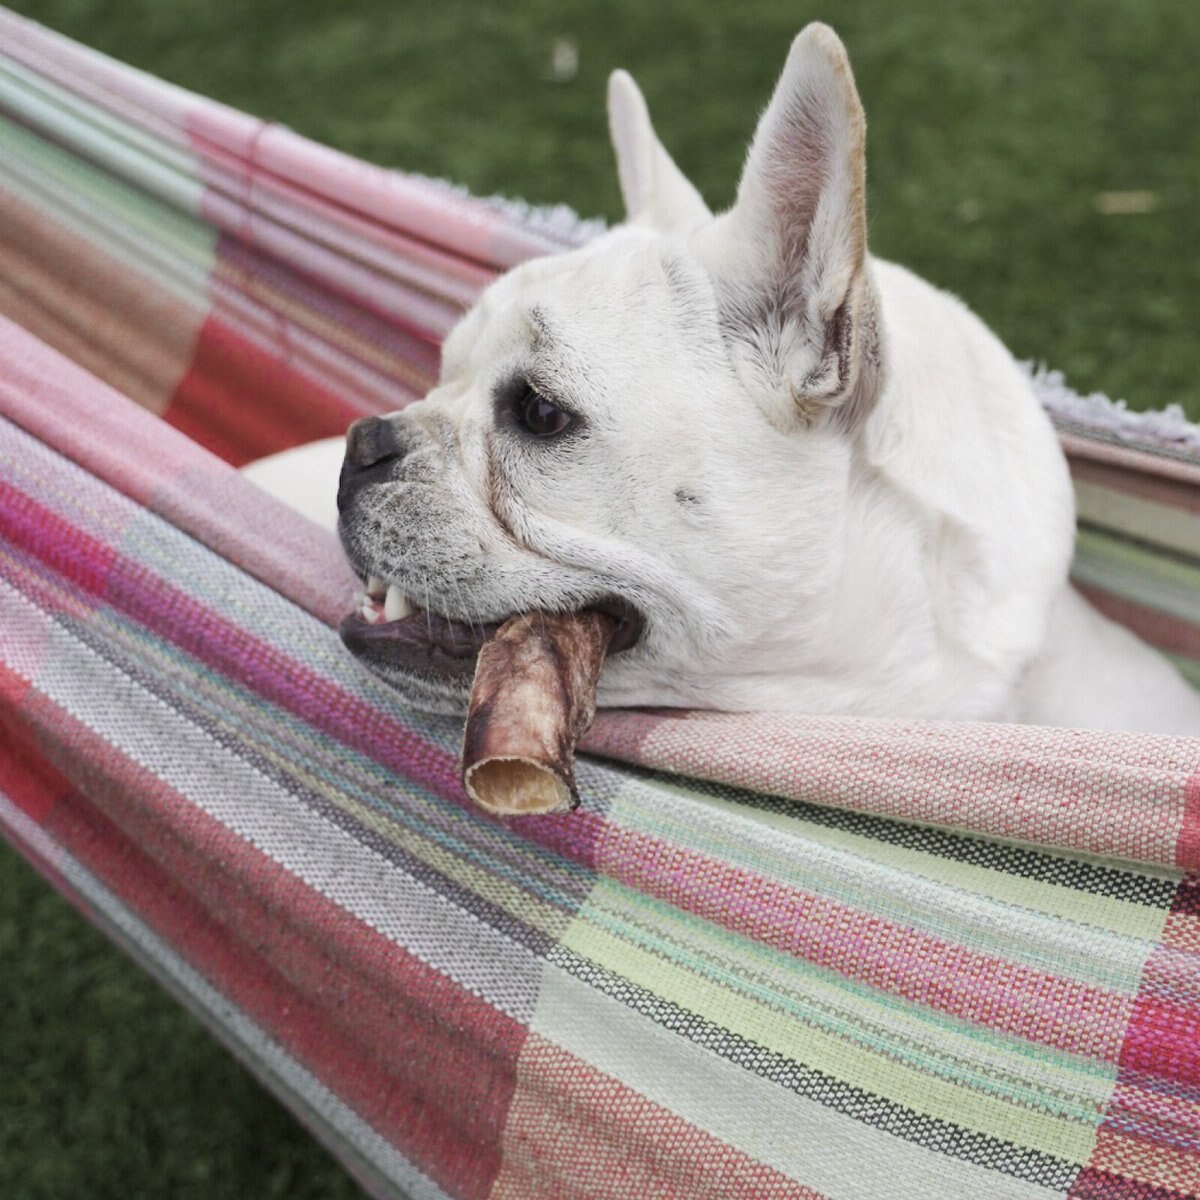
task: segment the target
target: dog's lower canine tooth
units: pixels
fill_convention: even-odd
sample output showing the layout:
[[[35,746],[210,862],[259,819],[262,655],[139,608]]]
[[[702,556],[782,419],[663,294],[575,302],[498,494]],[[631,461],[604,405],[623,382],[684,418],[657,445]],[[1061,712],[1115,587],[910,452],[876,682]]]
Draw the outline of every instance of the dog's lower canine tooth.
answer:
[[[384,611],[385,619],[389,621],[399,620],[409,615],[412,610],[406,598],[396,585],[390,585],[387,589]]]

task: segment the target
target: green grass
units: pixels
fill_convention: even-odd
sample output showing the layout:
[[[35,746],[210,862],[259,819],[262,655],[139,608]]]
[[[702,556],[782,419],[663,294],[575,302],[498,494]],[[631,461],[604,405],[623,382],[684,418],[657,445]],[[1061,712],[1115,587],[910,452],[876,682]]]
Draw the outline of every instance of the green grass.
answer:
[[[1048,361],[1081,390],[1103,390],[1140,408],[1178,402],[1200,418],[1195,330],[1200,304],[1200,98],[1200,6],[1192,0],[1010,0],[1005,4],[972,0],[851,0],[825,7],[801,0],[522,1],[505,5],[291,0],[15,0],[14,7],[117,57],[367,158],[542,202],[565,201],[585,214],[620,215],[601,106],[605,76],[619,64],[639,77],[664,140],[713,206],[731,200],[744,146],[794,33],[810,18],[832,20],[850,48],[868,114],[872,246],[963,296],[1021,356]],[[0,1194],[6,1200],[70,1197],[337,1197],[355,1194],[349,1182],[207,1036],[4,850],[0,855]],[[578,42],[581,71],[569,85],[545,79],[555,36]],[[1112,190],[1153,192],[1153,212],[1105,216],[1096,197]]]

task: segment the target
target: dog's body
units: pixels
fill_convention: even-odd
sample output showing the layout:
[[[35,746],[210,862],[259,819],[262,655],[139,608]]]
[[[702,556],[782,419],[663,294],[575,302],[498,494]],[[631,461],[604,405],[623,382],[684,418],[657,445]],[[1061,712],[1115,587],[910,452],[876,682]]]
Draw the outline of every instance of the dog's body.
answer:
[[[445,343],[441,385],[401,414],[357,424],[349,435],[340,496],[342,543],[361,578],[377,577],[427,612],[388,622],[371,611],[343,633],[352,649],[421,708],[459,710],[470,684],[470,659],[430,647],[435,621],[453,638],[517,612],[615,606],[628,619],[630,647],[610,657],[600,682],[599,703],[991,720],[1200,733],[1200,702],[1165,661],[1086,605],[1066,584],[1075,523],[1069,477],[1055,435],[1024,374],[996,338],[956,299],[865,251],[863,119],[842,45],[823,25],[800,35],[752,146],[734,209],[714,218],[657,141],[633,81],[618,73],[610,90],[610,115],[629,221],[579,250],[527,263],[497,280]],[[306,448],[258,470],[270,490],[293,502],[325,478],[331,496],[341,441]]]

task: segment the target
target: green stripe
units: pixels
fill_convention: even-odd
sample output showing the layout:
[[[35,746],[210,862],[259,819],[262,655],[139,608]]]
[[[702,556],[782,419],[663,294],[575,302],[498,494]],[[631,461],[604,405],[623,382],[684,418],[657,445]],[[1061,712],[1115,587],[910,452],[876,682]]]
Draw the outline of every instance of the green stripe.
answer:
[[[150,276],[170,292],[202,307],[208,307],[207,283],[215,263],[216,231],[211,227],[43,141],[18,126],[0,118],[0,155],[6,161],[3,187],[50,214],[56,223]]]
[[[1090,527],[1108,530],[1138,541],[1158,544],[1176,552],[1200,558],[1200,521],[1195,514],[1181,508],[1139,497],[1076,478],[1074,484],[1078,519]]]
[[[1060,892],[1068,907],[1081,917],[1076,934],[1064,938],[1063,923],[1053,908],[1040,914],[1024,895],[1024,880],[945,859],[944,880],[940,880],[937,857],[769,811],[748,809],[736,803],[689,789],[685,780],[656,781],[656,785],[687,801],[687,813],[673,813],[664,806],[625,800],[609,814],[613,822],[754,874],[917,929],[947,942],[970,944],[983,953],[1021,963],[1034,970],[1044,970],[1047,951],[1037,939],[1024,944],[1012,934],[1016,917],[1031,920],[1055,936],[1052,953],[1058,972],[1099,987],[1134,995],[1139,985],[1144,960],[1160,936],[1167,910],[1077,894],[1072,905],[1070,889],[1041,885],[1043,893]],[[787,833],[770,847],[749,838],[732,844],[723,830],[711,834],[702,814],[705,807]],[[946,887],[946,881],[957,874],[968,880],[977,874],[988,883],[1008,878],[1008,886],[981,894],[960,883]],[[937,908],[920,905],[909,882],[932,889],[942,881]],[[1112,943],[1113,953],[1101,956],[1088,947],[1099,939]]]
[[[910,877],[949,887],[964,896],[977,897],[1033,914],[1044,914],[1152,944],[1158,943],[1169,909],[1169,900],[1160,906],[1094,893],[1086,888],[1045,881],[1005,869],[1006,859],[998,854],[994,864],[986,865],[946,857],[934,851],[890,841],[836,825],[806,821],[798,805],[790,813],[762,807],[753,810],[755,822],[796,838],[809,839]],[[630,828],[708,852],[715,858],[730,862],[735,851],[725,840],[705,838],[701,828],[667,820],[663,813],[626,806],[620,812],[620,822]],[[747,817],[748,810],[743,798],[696,791],[681,779],[658,781],[678,795],[733,816]],[[795,881],[795,870],[781,870],[769,854],[754,854],[749,844],[737,847],[736,861],[756,872],[791,886]],[[1072,861],[1068,856],[1032,851],[1039,858]],[[995,944],[996,952],[1007,952],[1008,943],[1001,937]],[[1123,973],[1119,980],[1106,979],[1104,983],[1128,983]],[[1147,872],[1145,878],[1159,879],[1159,873]],[[847,897],[859,904],[859,893]],[[1178,876],[1170,872],[1172,888]],[[821,890],[828,891],[827,880]]]
[[[839,979],[791,956],[776,954],[770,970],[763,970],[773,952],[744,938],[738,955],[728,954],[733,936],[692,917],[691,947],[679,948],[663,931],[689,918],[603,878],[562,938],[564,947],[681,1008],[783,1056],[929,1116],[1075,1162],[1085,1162],[1094,1142],[1094,1131],[1116,1075],[1111,1064],[1076,1059],[1039,1046],[1031,1057],[1017,1039],[1004,1039],[983,1027],[956,1031],[948,1040],[962,1048],[937,1061],[926,1047],[932,1030],[944,1031],[946,1020],[930,1021],[921,1011],[900,1012],[901,1001],[874,993],[856,994]],[[1040,1088],[1015,1082],[1036,1066],[1044,1069],[1046,1083]],[[994,1077],[978,1068],[985,1046],[997,1070]],[[649,910],[652,922],[633,924],[626,913]],[[797,991],[787,994],[775,986],[780,977],[794,981]],[[702,944],[715,941],[727,952],[723,960]]]
[[[203,714],[232,739],[270,763],[297,784],[344,811],[387,840],[522,921],[555,935],[565,924],[564,914],[575,910],[580,892],[578,881],[573,888],[556,888],[551,880],[557,875],[577,881],[591,873],[585,868],[499,829],[490,832],[522,860],[517,867],[461,837],[474,829],[455,805],[397,776],[393,772],[194,659],[184,651],[110,611],[98,610],[88,623],[113,652],[117,649],[178,703]],[[391,803],[380,798],[386,792],[419,801],[414,805]]]
[[[1188,658],[1177,654],[1167,654],[1166,657],[1171,660],[1191,686],[1200,691],[1200,660]]]
[[[1072,577],[1082,582],[1195,624],[1200,624],[1200,564],[1191,558],[1166,554],[1117,535],[1084,526],[1077,531],[1075,558],[1072,567]]]
[[[43,139],[63,146],[74,156],[96,162],[113,174],[190,213],[197,214],[204,190],[195,160],[186,150],[134,126],[11,62],[0,61],[0,107],[17,114],[22,124],[37,131]]]

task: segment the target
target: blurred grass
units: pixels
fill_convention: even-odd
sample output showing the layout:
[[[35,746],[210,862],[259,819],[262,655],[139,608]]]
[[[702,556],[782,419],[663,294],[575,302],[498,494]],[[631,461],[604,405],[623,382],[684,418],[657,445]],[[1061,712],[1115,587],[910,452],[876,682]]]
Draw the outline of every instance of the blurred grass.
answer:
[[[1139,408],[1178,403],[1200,419],[1196,327],[1200,303],[1200,7],[1191,0],[1013,0],[1003,5],[976,0],[845,0],[833,9],[802,0],[656,0],[516,0],[508,5],[361,0],[17,0],[13,8],[134,65],[364,157],[539,202],[567,202],[585,215],[620,216],[602,109],[603,83],[612,66],[627,66],[643,84],[663,140],[714,207],[731,201],[745,143],[796,31],[809,19],[831,20],[849,46],[868,116],[872,246],[967,299],[1019,355],[1057,366],[1079,390],[1102,390]],[[0,850],[0,1198],[54,1200],[59,1197],[338,1197],[357,1194],[347,1179],[203,1031],[50,893],[10,851]],[[579,45],[579,73],[569,84],[547,80],[552,44],[560,35]],[[1119,216],[1101,212],[1108,192],[1148,192],[1150,211]]]

